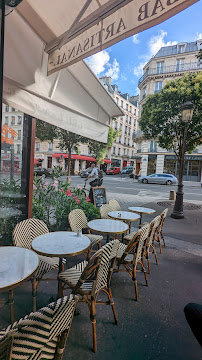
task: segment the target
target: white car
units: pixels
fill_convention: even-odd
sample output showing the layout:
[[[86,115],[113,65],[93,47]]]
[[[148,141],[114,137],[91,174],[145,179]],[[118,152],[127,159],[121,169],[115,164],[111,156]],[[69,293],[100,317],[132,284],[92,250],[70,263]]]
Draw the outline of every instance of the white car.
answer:
[[[154,174],[147,176],[143,176],[138,178],[138,182],[141,182],[145,184],[150,183],[164,184],[169,185],[177,184],[177,179],[174,175],[170,174],[166,174],[165,173],[161,174]]]

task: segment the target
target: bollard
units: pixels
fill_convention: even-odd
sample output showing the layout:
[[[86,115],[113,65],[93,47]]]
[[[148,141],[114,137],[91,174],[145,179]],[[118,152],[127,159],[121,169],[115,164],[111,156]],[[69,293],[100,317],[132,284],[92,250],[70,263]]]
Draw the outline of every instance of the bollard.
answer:
[[[174,202],[176,198],[176,194],[175,190],[170,190],[170,193],[169,200],[174,200]]]

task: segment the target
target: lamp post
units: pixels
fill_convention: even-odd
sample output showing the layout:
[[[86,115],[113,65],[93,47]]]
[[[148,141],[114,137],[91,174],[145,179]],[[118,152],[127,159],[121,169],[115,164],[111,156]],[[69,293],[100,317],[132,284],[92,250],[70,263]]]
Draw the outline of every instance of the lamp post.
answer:
[[[186,149],[186,142],[188,125],[192,118],[193,114],[194,107],[193,103],[189,100],[188,100],[182,105],[181,109],[181,113],[182,121],[184,124],[184,133],[182,147],[180,151],[179,152],[179,170],[178,185],[178,189],[176,195],[176,199],[174,207],[173,212],[171,215],[171,217],[176,219],[180,219],[184,218],[183,209],[183,181],[184,161],[184,157]]]

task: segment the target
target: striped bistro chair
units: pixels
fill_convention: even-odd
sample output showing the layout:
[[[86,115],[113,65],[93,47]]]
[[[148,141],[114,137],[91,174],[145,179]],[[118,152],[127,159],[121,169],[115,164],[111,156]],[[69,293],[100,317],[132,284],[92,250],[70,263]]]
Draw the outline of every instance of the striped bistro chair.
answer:
[[[34,360],[43,360],[47,359],[58,360],[62,359],[62,356],[65,349],[66,342],[70,329],[75,308],[78,301],[78,296],[71,295],[68,297],[61,298],[34,313],[31,313],[0,332],[0,360],[11,360],[17,359],[21,360],[25,359]]]
[[[62,286],[63,292],[66,287],[71,288],[73,294],[78,294],[82,297],[80,301],[85,302],[88,304],[90,314],[90,318],[92,323],[93,337],[93,349],[95,353],[97,351],[96,328],[96,314],[95,305],[100,304],[111,305],[114,317],[115,323],[117,325],[117,318],[111,291],[110,284],[112,274],[117,252],[119,247],[119,240],[114,240],[106,244],[93,255],[89,262],[84,261],[58,275],[58,280],[62,282]],[[101,290],[106,293],[108,297],[108,302],[98,301],[97,298],[98,294]]]
[[[165,248],[165,241],[162,229],[163,229],[163,226],[168,212],[168,208],[167,208],[160,214],[161,218],[161,221],[158,229],[157,236],[155,238],[156,241],[158,242],[160,250],[160,254],[162,252],[161,243],[161,239],[163,240],[164,246]]]
[[[38,219],[31,219],[31,218],[22,221],[16,225],[14,229],[12,234],[14,246],[23,247],[31,250],[31,245],[33,240],[37,237],[44,234],[48,233],[49,231],[45,223]],[[52,258],[44,256],[38,255],[40,261],[39,266],[31,279],[32,284],[33,300],[33,311],[36,311],[36,299],[38,283],[42,280],[47,282],[47,279],[42,279],[43,275],[49,272],[54,269],[58,269],[59,265],[59,258],[54,257]]]
[[[150,260],[149,262],[150,247],[151,247],[155,256],[156,263],[158,264],[157,256],[154,243],[154,239],[156,238],[158,229],[161,221],[161,217],[160,215],[156,217],[155,217],[150,224],[150,229],[148,237],[145,242],[144,248],[143,249],[143,253],[147,260],[148,264],[148,271],[150,274]]]
[[[117,200],[113,199],[109,201],[109,204],[112,209],[112,211],[121,211],[121,208]]]
[[[99,208],[100,214],[101,219],[111,219],[108,215],[108,213],[114,210],[109,204],[105,204],[103,205]]]
[[[145,242],[148,237],[149,233],[150,225],[148,224],[143,227],[135,234],[133,238],[128,245],[120,244],[117,256],[117,269],[115,269],[115,272],[123,271],[127,271],[129,274],[135,286],[136,302],[138,299],[138,294],[137,281],[136,276],[137,268],[138,263],[140,263],[142,268],[142,270],[144,273],[146,284],[148,286],[147,274],[144,265],[142,256],[143,248]],[[120,269],[120,268],[123,264],[124,268],[124,270]]]
[[[72,231],[75,232],[81,231],[85,229],[88,229],[88,234],[85,234],[89,239],[91,243],[91,247],[90,252],[96,252],[93,250],[91,250],[93,246],[97,245],[99,250],[100,246],[101,248],[101,243],[103,239],[104,238],[100,235],[95,235],[91,234],[89,229],[88,228],[88,222],[85,213],[80,209],[74,209],[69,213],[68,218],[69,224]]]

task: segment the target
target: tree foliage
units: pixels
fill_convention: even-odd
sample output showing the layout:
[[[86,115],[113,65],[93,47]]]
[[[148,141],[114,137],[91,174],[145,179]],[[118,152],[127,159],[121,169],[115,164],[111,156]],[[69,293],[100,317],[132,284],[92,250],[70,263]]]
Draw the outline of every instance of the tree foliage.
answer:
[[[180,155],[181,157],[185,125],[182,121],[181,114],[181,105],[186,102],[188,96],[194,105],[194,111],[192,120],[188,123],[186,146],[185,151],[191,153],[197,146],[201,144],[202,138],[202,71],[198,74],[195,73],[191,74],[185,73],[180,79],[169,81],[159,93],[149,96],[147,101],[143,106],[143,110],[141,115],[141,119],[139,123],[141,129],[144,133],[145,139],[157,139],[158,143],[161,147],[171,151],[173,148],[179,161]]]
[[[120,131],[118,131],[110,127],[109,130],[108,135],[108,139],[107,144],[104,144],[93,140],[89,140],[89,144],[91,152],[95,157],[96,158],[98,163],[103,163],[103,160],[105,157],[109,148],[111,148],[116,138],[120,135]]]

